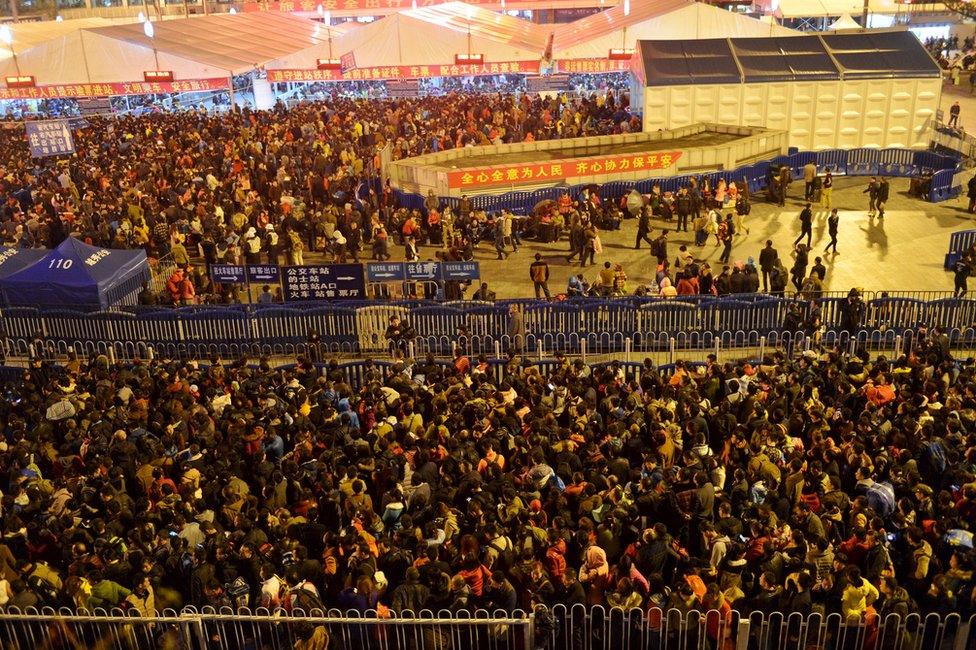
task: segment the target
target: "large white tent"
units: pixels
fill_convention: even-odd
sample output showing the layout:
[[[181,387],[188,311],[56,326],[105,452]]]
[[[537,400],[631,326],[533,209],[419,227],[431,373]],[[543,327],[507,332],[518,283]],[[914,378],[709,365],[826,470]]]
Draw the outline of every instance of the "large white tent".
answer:
[[[315,69],[317,59],[338,58],[348,53],[354,54],[356,67],[449,65],[454,63],[455,54],[469,52],[484,55],[486,62],[538,60],[545,46],[544,36],[541,43],[523,43],[498,39],[472,24],[470,32],[451,24],[440,24],[431,20],[424,10],[396,13],[343,34],[333,34],[330,43],[327,32],[330,28],[322,27],[322,34],[326,41],[299,51],[292,52],[267,63],[266,69]],[[522,23],[523,21],[492,12],[485,12]]]
[[[774,12],[778,17],[789,18],[839,17],[845,15],[861,15],[864,9],[864,0],[779,0]],[[868,9],[870,13],[896,14],[907,10],[904,3],[893,0],[869,0]]]
[[[18,52],[16,66],[12,58],[0,62],[0,75],[13,75],[19,70],[21,74],[34,76],[39,85],[66,84],[115,83],[142,81],[144,72],[150,70],[172,70],[176,79],[212,79],[247,73],[283,55],[326,42],[327,34],[319,23],[285,14],[261,13],[236,15],[224,14],[154,23],[154,38],[148,38],[141,23],[73,28]]]
[[[555,31],[554,57],[558,60],[573,59],[606,58],[611,48],[634,48],[639,40],[648,39],[687,40],[709,38],[763,37],[797,35],[796,31],[706,4],[681,0],[662,0],[658,2],[632,2],[630,14],[626,15],[622,5],[570,23],[558,26]]]

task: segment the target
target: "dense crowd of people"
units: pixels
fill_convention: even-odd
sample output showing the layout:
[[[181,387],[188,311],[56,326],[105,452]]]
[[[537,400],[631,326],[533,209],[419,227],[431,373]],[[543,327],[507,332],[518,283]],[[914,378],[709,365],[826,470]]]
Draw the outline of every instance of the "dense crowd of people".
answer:
[[[922,331],[914,348],[891,360],[833,350],[809,351],[794,359],[778,352],[758,362],[677,364],[671,374],[613,363],[595,368],[561,357],[548,375],[513,353],[497,375],[486,359],[459,355],[448,365],[429,358],[393,364],[387,372],[367,361],[361,384],[353,385],[335,361],[319,369],[304,358],[287,370],[212,359],[207,363],[159,360],[113,366],[105,356],[58,366],[39,360],[5,388],[2,410],[2,530],[0,534],[0,606],[17,607],[127,608],[142,614],[184,606],[403,611],[488,608],[510,611],[560,603],[631,609],[667,608],[749,612],[835,612],[867,622],[866,635],[888,614],[974,612],[972,526],[976,505],[976,364],[951,358],[944,334]]]
[[[373,246],[377,257],[386,257],[391,233],[408,244],[438,228],[439,202],[434,198],[433,210],[409,212],[397,205],[392,187],[377,183],[378,150],[389,144],[393,160],[455,147],[615,133],[641,129],[639,119],[629,112],[626,98],[611,92],[589,96],[563,95],[547,99],[525,95],[451,94],[439,97],[372,101],[343,98],[262,112],[245,109],[220,115],[193,111],[114,118],[90,118],[74,133],[77,153],[69,159],[30,159],[22,132],[12,128],[0,131],[3,153],[0,194],[8,197],[0,212],[5,244],[23,247],[53,247],[71,233],[99,246],[145,247],[151,256],[167,256],[184,270],[195,257],[206,262],[258,262],[303,264],[305,251],[324,251],[357,257],[361,245]],[[199,265],[185,276],[193,279],[196,294],[207,294],[206,267]],[[453,243],[462,248],[471,244],[461,239]],[[188,290],[181,300],[195,300]]]

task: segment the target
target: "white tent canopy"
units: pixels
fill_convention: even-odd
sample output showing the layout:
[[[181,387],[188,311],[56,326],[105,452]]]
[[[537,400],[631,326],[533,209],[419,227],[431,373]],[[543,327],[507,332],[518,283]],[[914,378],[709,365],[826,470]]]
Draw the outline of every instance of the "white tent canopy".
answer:
[[[779,0],[778,6],[775,10],[775,14],[782,18],[797,18],[830,17],[849,15],[859,15],[863,12],[864,6],[863,0]],[[869,0],[869,13],[876,13],[895,14],[902,10],[905,5],[894,0]]]
[[[408,11],[390,15],[342,35],[334,34],[331,43],[325,42],[285,55],[267,63],[266,69],[315,69],[317,59],[338,58],[349,52],[354,53],[356,66],[362,68],[397,65],[402,66],[442,65],[453,64],[455,53],[483,54],[486,61],[496,62],[538,59],[544,47],[537,50],[515,44],[505,43],[488,37],[472,28],[470,39],[467,30],[460,31],[450,26],[443,26],[415,17],[414,12]],[[327,40],[327,28],[323,27],[322,32]]]
[[[852,30],[861,29],[861,26],[852,18],[850,14],[844,14],[827,28],[832,31]]]
[[[225,14],[154,23],[155,37],[147,38],[140,23],[73,29],[16,53],[21,74],[34,76],[39,84],[73,84],[142,81],[144,70],[172,70],[176,79],[209,79],[247,73],[283,55],[326,42],[328,38],[322,25],[314,21],[279,13]],[[12,59],[0,61],[1,74],[13,75],[16,69]]]
[[[627,17],[620,6],[559,27],[556,32],[554,58],[565,59],[605,58],[611,48],[634,48],[638,40],[647,39],[690,40],[708,38],[791,36],[800,32],[758,20],[703,3],[693,3],[686,0],[665,0],[661,2],[633,3],[631,14]]]

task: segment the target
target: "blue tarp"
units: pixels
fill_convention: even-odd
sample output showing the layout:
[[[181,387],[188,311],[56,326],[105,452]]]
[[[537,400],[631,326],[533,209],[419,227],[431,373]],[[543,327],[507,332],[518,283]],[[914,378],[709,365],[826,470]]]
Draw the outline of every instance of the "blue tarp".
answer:
[[[20,305],[98,306],[105,309],[121,302],[127,297],[138,292],[143,282],[150,280],[150,272],[145,250],[113,250],[88,245],[74,238],[68,238],[56,248],[48,251],[35,263],[5,277],[0,274],[0,289],[8,305]]]
[[[13,248],[0,246],[0,279],[13,274],[27,267],[36,262],[46,255],[49,251],[40,249],[18,248]]]

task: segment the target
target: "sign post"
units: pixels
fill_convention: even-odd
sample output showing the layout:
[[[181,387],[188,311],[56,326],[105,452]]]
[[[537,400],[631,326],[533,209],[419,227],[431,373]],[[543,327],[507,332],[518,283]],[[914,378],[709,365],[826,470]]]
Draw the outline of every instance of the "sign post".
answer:
[[[36,158],[60,155],[68,155],[75,152],[75,147],[68,120],[51,120],[49,121],[30,121],[25,123],[26,135],[32,157]]]

